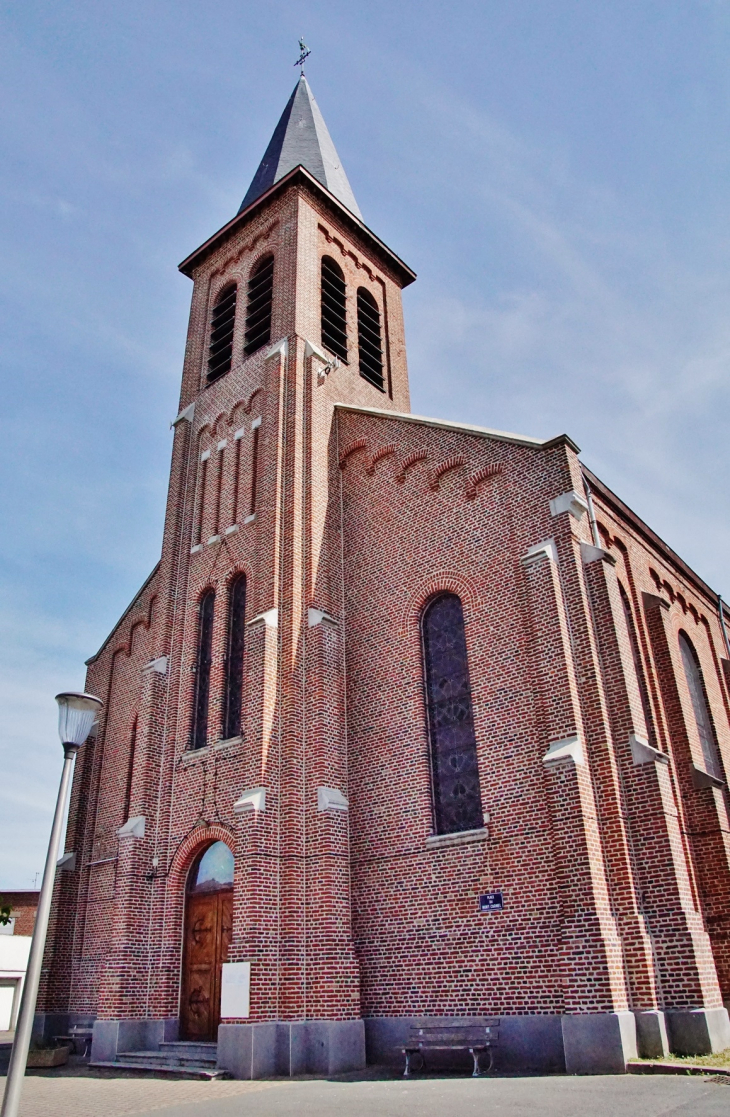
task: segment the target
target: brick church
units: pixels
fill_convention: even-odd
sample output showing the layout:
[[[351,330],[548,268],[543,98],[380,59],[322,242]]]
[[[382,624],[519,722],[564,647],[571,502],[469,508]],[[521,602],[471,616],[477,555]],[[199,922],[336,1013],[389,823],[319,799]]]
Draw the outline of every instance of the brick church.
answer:
[[[89,665],[86,688],[105,702],[99,725],[76,760],[64,868],[59,874],[37,1025],[48,1033],[93,1030],[93,1063],[227,1071],[239,1077],[335,1072],[399,1060],[414,1022],[494,1024],[496,1071],[620,1072],[635,1055],[711,1052],[730,1046],[730,803],[730,616],[715,593],[583,463],[570,436],[541,439],[410,414],[401,295],[416,275],[365,223],[318,107],[303,76],[291,96],[238,213],[179,266],[192,281],[192,300],[160,561]]]

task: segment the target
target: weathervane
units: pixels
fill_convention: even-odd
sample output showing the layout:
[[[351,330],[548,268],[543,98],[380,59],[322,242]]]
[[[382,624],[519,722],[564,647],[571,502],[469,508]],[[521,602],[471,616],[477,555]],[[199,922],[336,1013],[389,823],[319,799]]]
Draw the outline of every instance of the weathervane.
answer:
[[[300,67],[300,72],[301,76],[304,76],[303,66],[306,59],[311,53],[311,51],[306,45],[306,44],[301,37],[299,40],[300,55],[294,65]]]

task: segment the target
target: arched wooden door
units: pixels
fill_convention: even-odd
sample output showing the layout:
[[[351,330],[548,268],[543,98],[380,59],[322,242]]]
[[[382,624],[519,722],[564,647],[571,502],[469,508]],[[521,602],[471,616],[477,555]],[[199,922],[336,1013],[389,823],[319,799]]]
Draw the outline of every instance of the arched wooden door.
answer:
[[[180,1025],[182,1037],[189,1040],[215,1041],[220,1020],[221,983],[222,964],[227,960],[232,928],[233,872],[233,855],[225,843],[217,842],[210,846],[196,859],[189,873],[186,900]]]

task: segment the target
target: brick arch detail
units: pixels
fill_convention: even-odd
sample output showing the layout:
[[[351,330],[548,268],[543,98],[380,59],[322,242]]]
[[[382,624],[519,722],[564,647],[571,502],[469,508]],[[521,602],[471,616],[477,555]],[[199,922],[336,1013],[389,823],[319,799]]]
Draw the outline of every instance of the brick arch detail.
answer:
[[[377,463],[386,457],[397,453],[397,448],[395,444],[388,444],[381,447],[372,454],[365,468],[365,473],[369,475],[374,474]]]
[[[406,636],[410,633],[416,633],[416,638],[420,643],[419,627],[422,610],[428,601],[440,592],[448,592],[456,594],[461,599],[468,617],[476,613],[483,603],[475,582],[461,573],[450,571],[435,572],[412,593],[401,613],[399,631],[401,636]]]
[[[357,451],[367,448],[367,442],[365,438],[360,438],[349,444],[344,451],[340,454],[339,461],[339,466],[342,470],[345,468],[348,458]]]
[[[476,498],[478,487],[482,483],[499,475],[503,472],[501,463],[492,463],[483,467],[469,475],[466,482],[465,491],[465,495],[467,499],[472,500]]]
[[[438,490],[442,477],[447,473],[466,465],[466,459],[461,456],[451,456],[441,463],[431,471],[429,478],[429,487],[434,491]]]
[[[408,455],[401,463],[399,470],[396,475],[396,481],[401,483],[405,482],[407,470],[420,461],[428,461],[428,453],[424,450],[417,450]]]
[[[179,893],[183,897],[188,872],[196,856],[206,846],[220,840],[230,847],[235,859],[235,838],[233,833],[224,826],[217,824],[213,824],[196,828],[184,838],[173,855],[168,872],[168,890],[173,896]]]

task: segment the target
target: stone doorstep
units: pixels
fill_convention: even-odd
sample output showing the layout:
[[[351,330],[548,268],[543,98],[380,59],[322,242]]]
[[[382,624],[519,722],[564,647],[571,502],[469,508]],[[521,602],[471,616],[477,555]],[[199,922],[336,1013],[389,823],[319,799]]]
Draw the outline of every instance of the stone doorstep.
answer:
[[[228,1079],[232,1077],[226,1070],[212,1068],[176,1066],[161,1062],[137,1063],[120,1059],[116,1061],[95,1061],[88,1063],[91,1067],[117,1070],[134,1071],[140,1074],[160,1074],[188,1078],[217,1080]]]
[[[730,1078],[730,1067],[716,1067],[711,1065],[643,1060],[628,1060],[627,1065],[627,1072],[635,1074],[676,1074],[703,1075],[717,1075]]]

